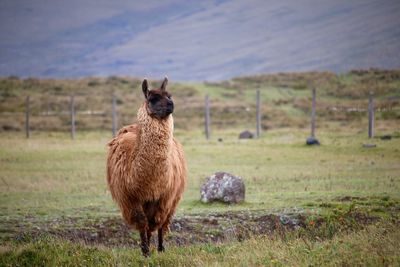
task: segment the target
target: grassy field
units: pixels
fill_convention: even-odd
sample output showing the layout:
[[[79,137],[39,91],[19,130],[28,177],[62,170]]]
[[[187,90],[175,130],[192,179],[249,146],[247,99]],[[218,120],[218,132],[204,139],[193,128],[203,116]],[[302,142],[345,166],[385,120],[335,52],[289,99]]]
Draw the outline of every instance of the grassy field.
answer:
[[[178,222],[193,221],[197,218],[197,225],[186,231],[172,231],[167,252],[161,256],[154,252],[150,259],[141,258],[137,245],[123,242],[128,239],[138,240],[138,236],[133,232],[111,245],[96,238],[88,242],[78,236],[58,235],[57,231],[67,233],[66,229],[79,228],[81,232],[96,233],[96,227],[111,220],[121,225],[119,213],[107,189],[105,179],[105,164],[106,144],[110,137],[108,132],[81,132],[73,142],[66,133],[36,133],[27,141],[21,133],[1,133],[0,138],[0,224],[1,256],[0,265],[83,265],[168,265],[202,266],[207,265],[340,265],[345,264],[398,265],[400,261],[399,247],[400,171],[400,137],[387,141],[378,139],[368,140],[365,132],[332,124],[329,130],[319,131],[318,136],[323,145],[316,147],[304,146],[308,131],[284,128],[264,132],[261,139],[241,141],[237,139],[239,130],[214,131],[212,140],[206,142],[201,131],[177,131],[176,136],[184,145],[189,167],[189,183],[176,216]],[[220,218],[218,224],[245,225],[247,218],[237,214],[261,216],[272,214],[284,215],[293,212],[304,217],[299,227],[258,235],[251,231],[242,238],[234,238],[227,240],[215,239],[209,231],[200,242],[192,241],[189,235],[204,224],[204,218]],[[199,189],[206,176],[216,171],[228,171],[244,178],[246,185],[246,202],[236,206],[218,204],[206,205],[199,202]],[[377,148],[363,148],[362,143],[376,143]],[[222,219],[227,212],[236,215],[231,217],[231,221]],[[189,240],[183,244],[176,243],[177,237]],[[248,226],[260,226],[267,221]],[[313,222],[324,221],[317,227]],[[391,130],[396,137],[396,127]],[[215,229],[215,235],[221,234]]]
[[[149,259],[142,257],[138,246],[139,236],[124,224],[107,188],[105,177],[106,144],[111,137],[111,94],[117,95],[118,126],[132,123],[141,100],[140,79],[126,77],[88,78],[65,80],[20,79],[16,77],[0,78],[0,266],[277,266],[352,266],[356,265],[383,266],[400,266],[400,260],[400,71],[370,70],[337,74],[321,72],[276,74],[237,78],[216,83],[169,83],[176,104],[175,119],[175,136],[183,143],[189,167],[189,182],[166,241],[167,251],[161,255],[154,251]],[[240,205],[204,204],[200,202],[200,188],[206,177],[217,171],[226,171],[242,177],[246,185],[246,201]],[[311,147],[304,145],[309,133],[310,87],[317,87],[317,136],[322,145]],[[246,129],[254,129],[255,113],[255,92],[261,89],[262,103],[262,135],[260,139],[238,140],[239,133]],[[374,92],[376,112],[375,139],[367,139],[367,97],[372,87]],[[211,98],[212,139],[205,140],[203,130],[203,101],[207,93]],[[76,95],[77,131],[75,140],[70,140],[68,107],[70,94]],[[24,133],[24,102],[27,95],[31,97],[31,139],[26,139]],[[381,140],[382,135],[391,135],[391,140]],[[377,144],[372,148],[365,148],[362,144]]]

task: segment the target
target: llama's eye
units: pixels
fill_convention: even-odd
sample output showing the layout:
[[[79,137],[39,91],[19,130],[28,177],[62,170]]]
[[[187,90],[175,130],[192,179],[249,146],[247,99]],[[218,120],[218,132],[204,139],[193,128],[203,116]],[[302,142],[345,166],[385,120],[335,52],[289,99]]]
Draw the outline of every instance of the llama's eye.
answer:
[[[158,100],[158,98],[154,97],[150,99],[150,102],[153,104],[157,102]]]

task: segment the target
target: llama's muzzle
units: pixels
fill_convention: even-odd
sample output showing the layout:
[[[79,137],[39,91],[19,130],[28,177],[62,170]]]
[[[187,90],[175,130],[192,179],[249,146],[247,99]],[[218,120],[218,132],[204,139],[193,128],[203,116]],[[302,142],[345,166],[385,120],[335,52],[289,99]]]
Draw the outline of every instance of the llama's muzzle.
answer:
[[[169,100],[167,103],[166,111],[168,114],[169,116],[169,114],[173,113],[174,109],[174,105],[173,101]]]

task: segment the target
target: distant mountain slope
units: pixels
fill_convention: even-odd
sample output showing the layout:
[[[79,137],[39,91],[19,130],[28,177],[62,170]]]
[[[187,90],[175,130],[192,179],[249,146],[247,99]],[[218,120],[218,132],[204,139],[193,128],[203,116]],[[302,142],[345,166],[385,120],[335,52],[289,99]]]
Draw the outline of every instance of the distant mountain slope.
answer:
[[[168,74],[173,80],[219,80],[241,75],[269,72],[317,70],[345,71],[350,69],[375,67],[386,68],[400,68],[400,0],[337,0],[305,0],[293,1],[289,0],[271,1],[260,0],[202,1],[171,1],[162,4],[152,4],[141,6],[107,5],[112,8],[106,9],[106,1],[94,2],[84,2],[83,6],[89,13],[83,22],[78,21],[86,16],[80,13],[75,16],[70,15],[76,10],[69,7],[66,12],[56,9],[67,23],[63,23],[53,14],[48,17],[50,30],[46,34],[46,24],[37,22],[35,18],[52,12],[50,1],[46,10],[34,7],[25,11],[32,14],[17,16],[14,26],[10,15],[11,10],[22,7],[2,4],[0,33],[9,37],[0,40],[0,75],[11,75],[57,77],[96,75],[125,75],[159,77]],[[32,22],[31,30],[23,31],[21,24]],[[14,39],[9,25],[16,28]],[[77,1],[76,9],[82,8]],[[52,20],[58,21],[55,27]],[[34,27],[36,23],[43,28]]]

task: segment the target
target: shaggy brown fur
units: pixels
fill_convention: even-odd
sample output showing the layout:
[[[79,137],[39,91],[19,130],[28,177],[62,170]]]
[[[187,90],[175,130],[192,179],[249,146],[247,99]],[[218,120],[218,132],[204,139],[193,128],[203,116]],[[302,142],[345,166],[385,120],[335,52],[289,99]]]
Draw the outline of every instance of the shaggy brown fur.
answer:
[[[158,230],[158,250],[163,252],[163,233],[167,230],[178,203],[181,198],[187,180],[187,169],[182,147],[173,136],[173,119],[172,115],[163,116],[159,117],[155,115],[156,109],[150,95],[158,95],[157,101],[161,101],[161,110],[164,101],[171,102],[170,95],[166,93],[165,88],[167,80],[165,79],[160,89],[147,90],[147,80],[143,81],[143,91],[147,100],[139,109],[137,115],[137,123],[123,128],[119,131],[117,136],[109,142],[109,148],[107,164],[107,181],[113,198],[120,207],[124,220],[131,226],[140,231],[142,242],[141,247],[144,255],[148,255],[150,238],[153,231]]]

